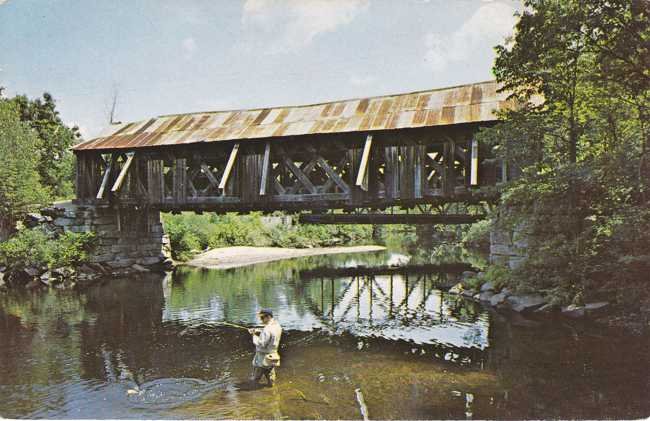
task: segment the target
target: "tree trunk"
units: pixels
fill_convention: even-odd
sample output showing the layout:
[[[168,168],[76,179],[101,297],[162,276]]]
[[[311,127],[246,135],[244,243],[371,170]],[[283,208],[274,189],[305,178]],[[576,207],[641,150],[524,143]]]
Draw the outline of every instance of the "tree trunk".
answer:
[[[0,217],[0,242],[6,241],[15,230],[15,224],[13,224],[8,220],[4,218]]]

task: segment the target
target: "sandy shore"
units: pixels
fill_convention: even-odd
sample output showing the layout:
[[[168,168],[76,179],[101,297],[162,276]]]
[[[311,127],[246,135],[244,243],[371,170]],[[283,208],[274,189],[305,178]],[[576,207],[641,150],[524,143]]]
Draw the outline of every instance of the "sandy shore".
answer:
[[[210,250],[197,256],[186,264],[190,266],[212,269],[225,269],[250,265],[254,264],[301,257],[332,254],[370,252],[386,250],[381,246],[371,245],[367,246],[334,247],[318,248],[309,248],[301,249],[269,247],[248,247],[244,246],[219,248]]]

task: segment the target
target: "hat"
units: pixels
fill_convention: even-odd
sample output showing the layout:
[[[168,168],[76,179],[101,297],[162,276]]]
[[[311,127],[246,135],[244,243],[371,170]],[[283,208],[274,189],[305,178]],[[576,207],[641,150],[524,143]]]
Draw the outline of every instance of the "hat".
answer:
[[[271,317],[273,317],[273,311],[267,308],[264,308],[260,310],[259,309],[258,314],[263,315],[267,315]]]

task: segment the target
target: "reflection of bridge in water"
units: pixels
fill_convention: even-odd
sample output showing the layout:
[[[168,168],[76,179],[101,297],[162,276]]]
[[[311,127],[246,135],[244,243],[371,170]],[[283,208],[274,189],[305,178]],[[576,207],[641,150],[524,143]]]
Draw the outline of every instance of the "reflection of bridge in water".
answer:
[[[307,307],[326,326],[334,330],[348,330],[357,336],[377,336],[412,341],[416,343],[443,343],[460,347],[472,347],[485,348],[488,344],[488,319],[478,306],[448,295],[439,288],[449,283],[446,273],[439,272],[430,274],[408,275],[363,275],[346,278],[328,278],[312,279],[320,286],[320,295],[316,301],[312,296],[307,299]]]

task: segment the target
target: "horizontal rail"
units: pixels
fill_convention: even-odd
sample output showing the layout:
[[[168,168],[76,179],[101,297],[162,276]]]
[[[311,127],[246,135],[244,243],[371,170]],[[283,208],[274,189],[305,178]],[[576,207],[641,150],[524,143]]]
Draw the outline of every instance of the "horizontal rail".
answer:
[[[301,214],[298,220],[302,223],[311,224],[416,224],[447,225],[470,224],[480,221],[485,218],[485,215],[442,215],[420,214],[387,214],[372,213],[368,214]]]

